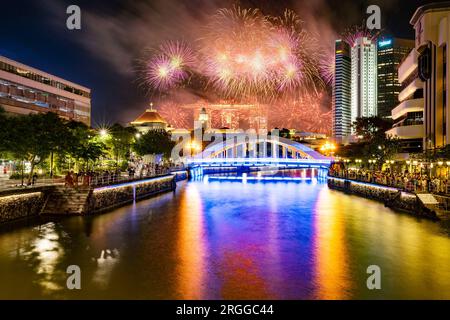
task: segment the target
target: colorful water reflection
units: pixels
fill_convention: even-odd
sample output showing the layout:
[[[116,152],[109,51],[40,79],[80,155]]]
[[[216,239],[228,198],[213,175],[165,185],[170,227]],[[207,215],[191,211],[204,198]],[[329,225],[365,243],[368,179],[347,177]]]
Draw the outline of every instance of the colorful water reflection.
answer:
[[[450,298],[450,227],[446,222],[436,223],[393,212],[379,203],[331,190],[321,180],[303,181],[210,181],[181,182],[176,190],[99,216],[31,221],[0,229],[0,298],[66,298],[203,299],[379,299]],[[82,269],[82,291],[70,292],[65,288],[66,266],[77,263]],[[374,264],[380,266],[382,273],[382,291],[371,291],[366,288],[367,266]]]

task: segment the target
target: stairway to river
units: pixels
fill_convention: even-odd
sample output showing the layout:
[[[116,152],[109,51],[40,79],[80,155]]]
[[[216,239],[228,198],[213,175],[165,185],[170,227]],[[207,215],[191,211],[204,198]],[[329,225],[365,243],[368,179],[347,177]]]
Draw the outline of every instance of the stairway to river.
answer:
[[[85,214],[87,210],[88,199],[91,193],[91,187],[68,188],[61,186],[56,186],[53,192],[49,195],[43,208],[40,214],[47,215],[53,215],[58,214],[62,215],[67,214]]]

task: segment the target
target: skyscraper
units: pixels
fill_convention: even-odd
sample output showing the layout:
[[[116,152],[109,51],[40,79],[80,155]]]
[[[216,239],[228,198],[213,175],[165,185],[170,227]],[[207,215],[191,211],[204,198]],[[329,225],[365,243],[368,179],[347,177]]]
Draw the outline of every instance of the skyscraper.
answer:
[[[356,40],[351,49],[351,121],[354,122],[359,117],[369,117],[377,115],[377,52],[376,43],[366,37],[361,37]]]
[[[333,136],[336,141],[340,142],[351,133],[351,70],[350,49],[348,44],[341,40],[337,40],[335,44],[335,68],[334,72],[335,76],[333,84],[332,109],[333,116],[332,123]]]
[[[414,47],[414,41],[410,40],[390,37],[383,37],[378,40],[377,60],[378,68],[378,94],[377,115],[381,117],[390,117],[392,109],[398,104],[398,96],[401,89],[401,85],[398,79],[398,67],[403,59]]]

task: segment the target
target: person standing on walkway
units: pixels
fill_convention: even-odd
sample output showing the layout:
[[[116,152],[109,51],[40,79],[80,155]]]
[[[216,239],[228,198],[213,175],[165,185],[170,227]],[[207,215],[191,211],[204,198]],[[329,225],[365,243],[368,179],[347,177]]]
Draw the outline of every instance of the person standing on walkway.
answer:
[[[35,172],[32,177],[32,185],[35,185],[36,182],[38,177],[37,173]]]
[[[71,170],[70,173],[69,171],[65,177],[65,187],[67,187],[72,188],[73,186],[73,178]]]

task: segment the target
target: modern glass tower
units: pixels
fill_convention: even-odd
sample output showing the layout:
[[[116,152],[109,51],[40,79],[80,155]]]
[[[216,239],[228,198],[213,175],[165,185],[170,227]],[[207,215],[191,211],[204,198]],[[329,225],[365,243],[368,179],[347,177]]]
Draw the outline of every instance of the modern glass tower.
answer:
[[[344,138],[350,135],[351,131],[351,69],[350,48],[348,44],[341,40],[336,40],[335,47],[335,75],[333,85],[332,107],[333,117],[333,127],[332,127],[334,139],[338,142],[342,142]]]
[[[361,37],[356,40],[351,49],[351,121],[354,122],[359,117],[369,117],[377,115],[377,47],[375,42],[365,37]]]
[[[410,40],[390,37],[383,37],[378,40],[377,60],[378,68],[378,93],[377,114],[381,117],[390,117],[392,109],[398,105],[398,96],[401,90],[402,89],[398,79],[398,68],[404,57],[408,55],[414,47],[414,40]]]

